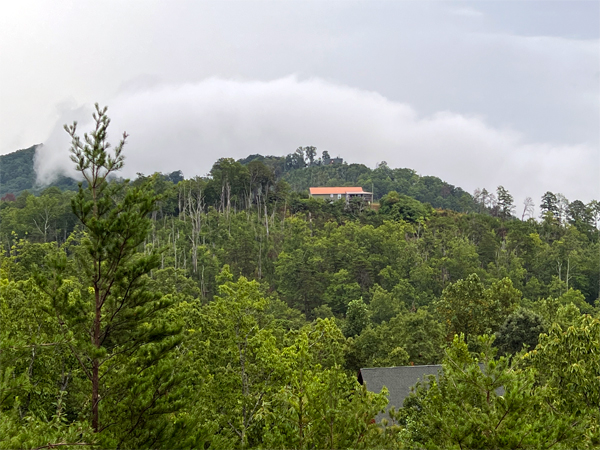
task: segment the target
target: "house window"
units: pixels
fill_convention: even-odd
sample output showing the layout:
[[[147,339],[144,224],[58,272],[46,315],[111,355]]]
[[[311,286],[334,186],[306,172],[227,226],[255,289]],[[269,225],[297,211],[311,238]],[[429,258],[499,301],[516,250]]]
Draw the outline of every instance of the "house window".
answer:
[[[338,194],[337,197],[339,199],[341,199],[342,195],[340,194]]]
[[[330,194],[330,198],[333,198],[334,196],[334,194]]]

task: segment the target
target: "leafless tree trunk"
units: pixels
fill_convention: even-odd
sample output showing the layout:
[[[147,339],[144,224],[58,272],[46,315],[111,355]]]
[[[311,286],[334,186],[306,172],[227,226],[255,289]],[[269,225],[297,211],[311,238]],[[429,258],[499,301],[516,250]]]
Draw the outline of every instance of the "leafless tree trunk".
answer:
[[[533,201],[531,197],[527,197],[524,201],[524,207],[521,220],[523,221],[525,217],[525,216],[534,217],[534,208],[535,206]]]
[[[39,224],[35,217],[33,219],[35,225],[39,232],[43,235],[44,239],[44,243],[47,242],[47,237],[48,231],[50,227],[50,209],[48,205],[45,205],[39,214]]]

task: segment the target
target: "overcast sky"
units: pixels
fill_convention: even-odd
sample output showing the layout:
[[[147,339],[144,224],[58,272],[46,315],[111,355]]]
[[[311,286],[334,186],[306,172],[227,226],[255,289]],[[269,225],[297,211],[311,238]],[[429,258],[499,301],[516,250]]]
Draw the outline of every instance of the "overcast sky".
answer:
[[[434,175],[472,192],[477,186],[492,189],[502,183],[520,200],[531,195],[537,203],[545,190],[564,193],[570,200],[600,198],[600,1],[497,1],[456,2],[396,1],[244,2],[146,1],[78,1],[4,2],[0,8],[0,154],[45,142],[37,160],[38,174],[45,180],[70,167],[67,137],[61,125],[77,117],[84,132],[92,103],[108,105],[115,137],[125,129],[129,134],[125,175],[182,169],[186,176],[205,175],[218,157],[243,157],[253,153],[284,155],[306,144],[372,167],[384,159],[391,167],[410,167],[425,175]]]

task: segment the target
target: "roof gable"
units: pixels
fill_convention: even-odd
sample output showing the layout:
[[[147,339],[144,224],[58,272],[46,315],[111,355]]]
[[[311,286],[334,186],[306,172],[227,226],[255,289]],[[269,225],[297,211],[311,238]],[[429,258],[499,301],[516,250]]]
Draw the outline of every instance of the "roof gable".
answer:
[[[368,391],[380,393],[383,387],[387,387],[389,394],[389,401],[385,412],[380,414],[376,418],[377,423],[387,416],[388,409],[393,406],[396,410],[402,407],[405,399],[411,392],[411,388],[419,382],[427,382],[429,374],[437,377],[443,374],[443,370],[442,365],[416,365],[414,366],[382,367],[378,368],[361,368],[358,375],[358,379],[359,383],[366,384]],[[496,395],[504,395],[504,387],[496,388]],[[484,371],[484,363],[479,363],[480,370]]]
[[[361,368],[359,374],[359,382],[366,384],[368,390],[379,394],[384,386],[387,387],[389,394],[389,402],[386,408],[386,412],[378,415],[377,420],[378,422],[387,415],[387,411],[392,405],[397,409],[403,407],[404,400],[411,393],[411,388],[418,382],[427,380],[428,375],[436,375],[443,370],[441,365],[418,365],[414,366],[383,367],[379,368]]]

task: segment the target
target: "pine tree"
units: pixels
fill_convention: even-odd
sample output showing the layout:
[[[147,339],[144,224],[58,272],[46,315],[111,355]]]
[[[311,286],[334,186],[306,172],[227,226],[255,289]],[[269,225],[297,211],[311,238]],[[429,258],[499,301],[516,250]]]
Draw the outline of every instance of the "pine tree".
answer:
[[[550,215],[550,217],[558,217],[558,200],[555,194],[549,191],[548,191],[542,196],[540,205],[541,215],[542,218],[547,215]]]
[[[159,265],[159,251],[137,252],[152,227],[148,215],[154,210],[157,199],[147,183],[134,187],[129,186],[127,180],[123,182],[108,179],[123,167],[124,159],[122,152],[127,137],[125,133],[111,155],[106,137],[110,120],[106,114],[107,108],[101,109],[96,103],[95,129],[82,140],[77,134],[77,123],[64,127],[72,139],[71,147],[72,159],[86,184],[80,183],[78,193],[72,200],[72,209],[82,228],[80,243],[75,249],[75,259],[79,272],[79,289],[72,289],[72,280],[65,280],[67,263],[65,254],[55,262],[54,278],[39,281],[43,288],[52,298],[56,314],[62,329],[71,342],[70,348],[91,384],[90,406],[92,427],[96,433],[118,422],[114,417],[103,419],[103,409],[115,411],[132,390],[130,374],[132,367],[146,374],[177,342],[178,326],[169,324],[160,316],[169,303],[147,288],[147,274]],[[129,385],[122,387],[126,379]]]
[[[515,208],[513,201],[513,197],[506,188],[502,186],[498,186],[497,191],[497,198],[498,202],[499,214],[502,219],[507,219],[511,217]]]

